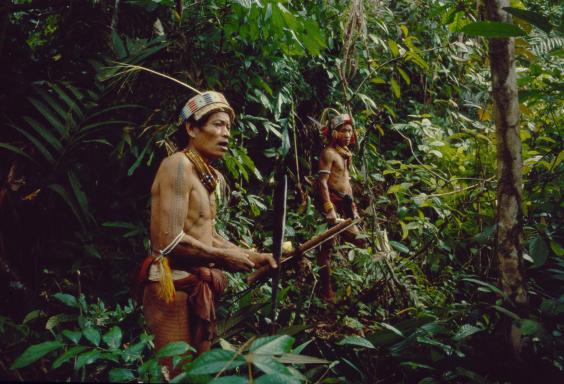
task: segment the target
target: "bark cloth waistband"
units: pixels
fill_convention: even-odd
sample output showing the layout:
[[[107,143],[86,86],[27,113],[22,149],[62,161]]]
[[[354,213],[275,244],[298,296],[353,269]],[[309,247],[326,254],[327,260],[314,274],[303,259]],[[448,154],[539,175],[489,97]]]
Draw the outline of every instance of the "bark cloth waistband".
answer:
[[[191,313],[204,320],[211,323],[215,323],[216,317],[214,301],[216,296],[220,296],[225,290],[227,286],[227,279],[224,273],[216,268],[198,267],[189,270],[187,276],[173,281],[176,289],[184,291],[188,294],[188,303]],[[149,278],[149,269],[155,258],[152,256],[147,256],[144,260],[138,275],[138,283],[145,283],[150,282]]]

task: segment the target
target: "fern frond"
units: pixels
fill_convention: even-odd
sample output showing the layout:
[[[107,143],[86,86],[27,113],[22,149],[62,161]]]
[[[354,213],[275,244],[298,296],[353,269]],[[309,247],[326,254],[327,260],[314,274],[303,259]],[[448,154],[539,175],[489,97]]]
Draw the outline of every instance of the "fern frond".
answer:
[[[563,48],[564,46],[564,37],[558,36],[549,37],[540,35],[530,38],[530,44],[532,48],[533,53],[538,56],[549,52],[553,50]]]

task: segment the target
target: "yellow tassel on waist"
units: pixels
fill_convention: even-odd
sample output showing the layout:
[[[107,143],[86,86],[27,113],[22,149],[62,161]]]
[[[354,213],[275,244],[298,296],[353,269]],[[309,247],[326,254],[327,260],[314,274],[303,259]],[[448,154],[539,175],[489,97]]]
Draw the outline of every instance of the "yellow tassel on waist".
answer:
[[[160,276],[158,289],[157,292],[158,296],[166,302],[169,303],[174,299],[176,293],[169,263],[167,258],[163,256],[158,256],[155,261],[158,267]]]

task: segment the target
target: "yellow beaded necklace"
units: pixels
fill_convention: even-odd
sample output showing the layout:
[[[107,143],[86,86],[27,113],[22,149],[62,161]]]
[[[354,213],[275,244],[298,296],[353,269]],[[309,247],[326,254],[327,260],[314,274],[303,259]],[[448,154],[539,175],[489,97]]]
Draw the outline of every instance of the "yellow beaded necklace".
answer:
[[[194,165],[199,178],[202,183],[205,187],[210,193],[215,191],[218,182],[218,178],[216,173],[214,169],[206,163],[198,153],[191,150],[192,149],[187,149],[184,153],[188,158]]]
[[[343,147],[339,145],[335,145],[335,148],[338,153],[346,160],[350,160],[352,156],[352,152],[346,147]]]

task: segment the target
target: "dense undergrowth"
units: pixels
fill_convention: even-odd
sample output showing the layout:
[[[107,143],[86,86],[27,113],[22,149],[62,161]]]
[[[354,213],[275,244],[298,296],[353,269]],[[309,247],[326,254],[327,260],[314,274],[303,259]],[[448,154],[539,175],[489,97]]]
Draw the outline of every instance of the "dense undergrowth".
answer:
[[[179,382],[248,383],[307,382],[423,383],[456,382],[556,382],[563,374],[564,262],[561,191],[564,155],[562,137],[562,4],[537,1],[512,2],[512,6],[547,16],[540,19],[514,18],[526,34],[516,40],[523,151],[524,196],[523,201],[524,254],[530,304],[528,313],[519,313],[499,288],[494,245],[496,204],[495,130],[490,92],[490,77],[484,40],[459,32],[466,25],[482,17],[472,1],[210,1],[206,2],[134,0],[28,7],[23,0],[9,15],[1,55],[4,66],[1,111],[4,128],[1,148],[0,237],[2,288],[0,320],[0,378],[12,380],[81,381],[162,381],[158,357],[171,356],[186,368]],[[278,302],[278,334],[270,337],[270,282],[249,288],[240,274],[229,274],[230,289],[220,302],[219,338],[212,351],[192,360],[188,344],[177,343],[155,352],[138,304],[131,296],[129,276],[146,252],[150,186],[160,160],[175,149],[176,112],[191,94],[187,89],[143,71],[124,72],[117,62],[143,66],[168,74],[197,88],[222,90],[238,113],[228,153],[219,166],[231,186],[219,214],[217,228],[223,234],[245,246],[268,250],[272,244],[272,197],[275,165],[285,157],[290,181],[286,237],[297,244],[326,229],[309,198],[321,144],[314,119],[326,105],[354,112],[359,139],[353,162],[352,183],[370,247],[361,250],[341,243],[333,261],[338,304],[327,304],[316,298],[317,270],[314,251],[306,255],[299,269],[284,272]],[[517,358],[508,346],[507,324],[516,323],[527,341]]]

